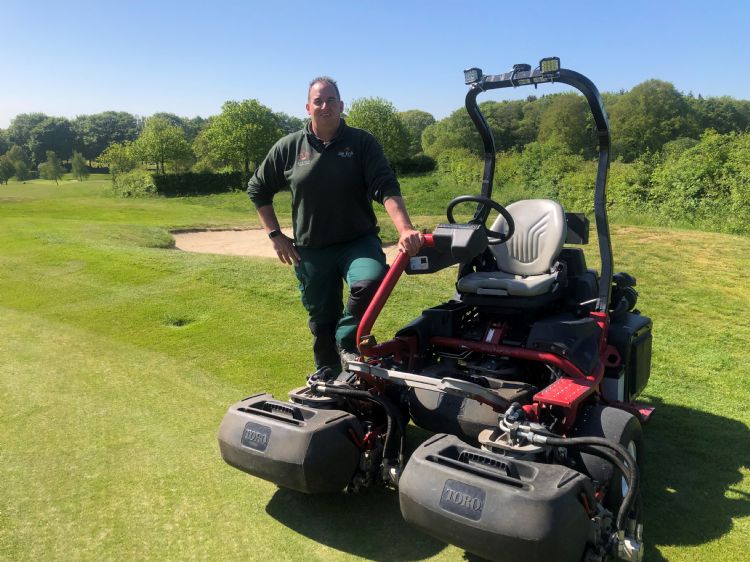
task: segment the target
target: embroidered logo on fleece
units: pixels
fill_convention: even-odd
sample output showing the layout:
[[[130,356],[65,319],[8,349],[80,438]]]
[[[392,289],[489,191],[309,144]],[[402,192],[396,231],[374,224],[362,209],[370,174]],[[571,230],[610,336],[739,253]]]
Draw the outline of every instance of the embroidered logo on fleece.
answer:
[[[310,160],[311,155],[309,151],[301,151],[297,157],[297,166],[309,166],[311,163],[311,158]]]
[[[342,150],[337,153],[337,157],[338,156],[342,158],[351,158],[354,156],[354,152],[351,147],[347,146]]]

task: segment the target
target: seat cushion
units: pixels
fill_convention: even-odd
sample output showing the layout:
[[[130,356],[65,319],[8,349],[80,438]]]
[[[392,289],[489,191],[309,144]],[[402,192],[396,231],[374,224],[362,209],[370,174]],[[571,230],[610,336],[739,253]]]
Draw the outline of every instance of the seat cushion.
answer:
[[[517,201],[507,206],[507,210],[514,219],[515,232],[506,243],[491,246],[499,269],[513,274],[526,276],[547,274],[556,261],[565,241],[567,230],[564,211],[561,205],[553,200],[539,199]],[[507,223],[501,214],[490,229],[496,232],[507,232]]]
[[[461,278],[457,284],[458,291],[462,293],[472,293],[480,295],[507,296],[537,296],[550,292],[558,276],[558,272],[536,275],[526,277],[498,271],[493,272],[480,272],[472,273]]]
[[[555,288],[559,273],[555,263],[564,243],[566,232],[565,214],[560,204],[551,200],[536,199],[518,201],[506,207],[514,220],[515,232],[505,244],[490,246],[500,270],[491,272],[478,272],[469,274],[458,280],[457,289],[460,293],[493,296],[534,297],[551,293]],[[501,214],[490,229],[495,232],[507,232],[508,225]]]

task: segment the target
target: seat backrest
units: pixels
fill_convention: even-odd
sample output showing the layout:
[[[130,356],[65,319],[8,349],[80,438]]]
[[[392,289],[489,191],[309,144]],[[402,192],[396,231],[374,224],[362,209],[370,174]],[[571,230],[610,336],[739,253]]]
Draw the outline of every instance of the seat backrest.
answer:
[[[500,270],[516,275],[528,276],[549,273],[563,247],[567,232],[565,214],[561,205],[555,201],[544,199],[533,199],[515,202],[505,207],[514,219],[515,231],[507,243],[490,246],[495,257]],[[491,230],[500,233],[507,231],[507,222],[501,214],[492,225]]]

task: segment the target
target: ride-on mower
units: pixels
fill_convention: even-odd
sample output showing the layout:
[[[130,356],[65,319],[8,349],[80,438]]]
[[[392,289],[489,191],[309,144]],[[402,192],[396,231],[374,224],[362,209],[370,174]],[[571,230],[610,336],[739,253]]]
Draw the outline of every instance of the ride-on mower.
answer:
[[[383,484],[398,489],[403,519],[426,533],[488,559],[512,561],[640,560],[643,550],[638,463],[643,459],[641,427],[653,410],[633,402],[649,380],[652,321],[636,311],[635,279],[626,273],[614,273],[606,206],[606,187],[610,141],[607,118],[598,90],[586,76],[564,68],[557,57],[543,59],[537,69],[521,63],[504,75],[484,75],[477,67],[464,71],[467,85],[466,108],[483,141],[485,157],[481,194],[456,197],[447,206],[448,223],[437,225],[416,257],[398,254],[362,320],[357,333],[360,357],[348,363],[341,374],[324,369],[310,376],[305,386],[291,391],[287,402],[256,393],[230,407],[219,429],[220,452],[227,463],[250,474],[304,493],[352,492],[366,485]],[[556,201],[545,199],[520,200],[504,207],[491,199],[495,161],[495,140],[475,100],[482,91],[561,82],[580,90],[588,101],[598,133],[599,155],[594,201],[594,213],[601,267],[599,273],[588,268],[582,248],[588,242],[589,224],[585,214],[569,213]],[[454,299],[426,310],[389,340],[378,344],[371,332],[375,321],[401,274],[426,275],[456,265],[458,272]],[[404,436],[409,421],[435,434],[404,459]],[[476,203],[474,217],[465,224],[454,221],[455,206]],[[499,214],[491,226],[486,226],[492,210]]]

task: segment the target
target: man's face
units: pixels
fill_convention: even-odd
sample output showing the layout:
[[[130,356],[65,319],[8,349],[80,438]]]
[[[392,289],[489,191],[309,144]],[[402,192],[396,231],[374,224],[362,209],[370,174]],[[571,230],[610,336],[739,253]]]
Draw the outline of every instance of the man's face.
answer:
[[[308,102],[306,105],[307,112],[311,119],[314,130],[321,126],[326,127],[338,127],[340,116],[343,111],[344,106],[342,101],[338,97],[336,90],[332,85],[326,82],[317,82],[310,88]]]

